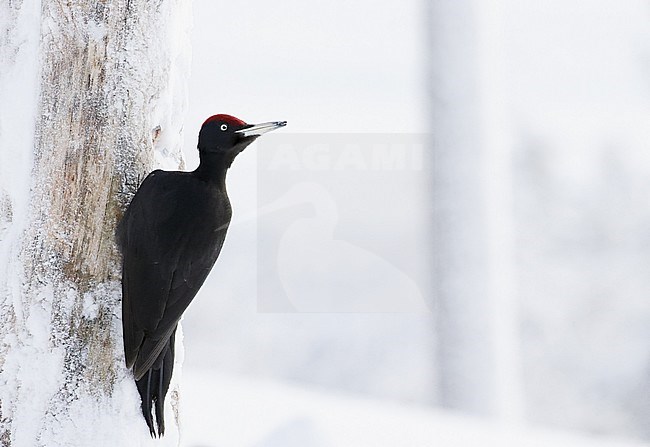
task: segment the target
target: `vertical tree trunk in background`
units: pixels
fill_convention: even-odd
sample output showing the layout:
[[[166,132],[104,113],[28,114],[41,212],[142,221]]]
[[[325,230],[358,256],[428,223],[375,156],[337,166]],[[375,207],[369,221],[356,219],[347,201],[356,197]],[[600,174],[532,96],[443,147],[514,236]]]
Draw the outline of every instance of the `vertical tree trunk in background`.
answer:
[[[78,0],[70,2],[43,0],[4,3],[0,8],[0,316],[0,443],[4,446],[140,445],[148,441],[149,433],[140,414],[139,399],[130,373],[125,370],[122,351],[119,259],[113,239],[115,224],[142,177],[154,167],[177,168],[182,164],[180,146],[189,59],[189,0],[116,0],[110,1]],[[170,429],[163,445],[178,444],[178,430]],[[176,401],[172,390],[169,401]]]
[[[436,256],[435,268],[436,292],[438,304],[438,362],[440,370],[440,399],[442,406],[486,414],[491,412],[493,399],[493,347],[490,341],[487,315],[489,308],[487,294],[485,232],[481,193],[480,157],[482,156],[480,132],[479,88],[476,77],[478,61],[476,28],[467,26],[474,18],[473,0],[450,2],[431,0],[430,25],[432,48],[430,67],[432,129],[435,158],[434,163],[435,252]]]
[[[512,423],[521,417],[516,301],[513,285],[513,244],[509,130],[507,126],[504,81],[500,16],[502,0],[471,0],[450,2],[430,0],[429,19],[431,53],[429,73],[434,153],[435,211],[434,219],[436,268],[435,275],[439,317],[438,324],[440,383],[439,395],[442,406],[499,417]]]

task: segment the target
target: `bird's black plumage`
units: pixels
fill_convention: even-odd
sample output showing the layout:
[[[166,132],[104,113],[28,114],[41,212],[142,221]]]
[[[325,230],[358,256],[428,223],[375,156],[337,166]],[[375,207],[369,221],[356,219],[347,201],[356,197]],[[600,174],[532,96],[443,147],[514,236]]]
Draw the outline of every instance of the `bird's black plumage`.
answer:
[[[117,242],[123,257],[122,289],[123,293],[122,312],[125,357],[127,368],[132,369],[142,403],[142,411],[152,436],[164,435],[164,401],[172,375],[174,359],[174,337],[177,325],[183,313],[202,285],[220,253],[231,217],[231,208],[225,186],[225,175],[236,155],[263,133],[285,125],[284,121],[253,126],[229,115],[214,115],[203,124],[199,136],[200,165],[194,172],[167,171],[157,170],[148,175],[138,189],[117,228]],[[155,414],[156,425],[153,420],[152,408]]]

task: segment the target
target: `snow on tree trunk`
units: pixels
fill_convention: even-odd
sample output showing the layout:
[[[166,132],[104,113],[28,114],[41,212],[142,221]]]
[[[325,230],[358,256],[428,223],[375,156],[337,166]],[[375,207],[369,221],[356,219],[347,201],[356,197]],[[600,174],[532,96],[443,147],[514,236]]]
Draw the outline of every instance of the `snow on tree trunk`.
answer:
[[[189,62],[189,0],[115,0],[111,1],[77,0],[69,2],[31,0],[3,3],[0,7],[0,273],[0,444],[9,446],[140,445],[152,442],[139,407],[139,398],[131,375],[124,366],[121,327],[120,264],[113,237],[116,222],[142,177],[156,166],[174,170],[183,164],[180,149]],[[178,445],[177,389],[173,384],[168,397],[169,430],[161,445]]]

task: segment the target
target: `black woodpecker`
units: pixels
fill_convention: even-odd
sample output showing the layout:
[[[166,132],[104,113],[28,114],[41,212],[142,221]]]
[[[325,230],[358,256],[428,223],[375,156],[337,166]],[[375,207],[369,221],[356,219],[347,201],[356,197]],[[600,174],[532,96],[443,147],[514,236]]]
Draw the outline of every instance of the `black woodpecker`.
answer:
[[[236,156],[262,134],[284,126],[287,122],[274,122],[252,125],[230,115],[218,114],[207,119],[200,130],[198,144],[200,163],[197,169],[191,172],[155,170],[148,175],[138,189],[119,224],[116,233],[117,242],[123,258],[122,293],[122,321],[126,367],[132,370],[142,402],[142,411],[152,437],[164,435],[164,400],[170,384],[174,360],[174,338],[177,325],[183,313],[204,282],[220,253],[231,218],[231,207],[225,185],[226,173]],[[156,428],[154,424],[152,410],[155,414]]]

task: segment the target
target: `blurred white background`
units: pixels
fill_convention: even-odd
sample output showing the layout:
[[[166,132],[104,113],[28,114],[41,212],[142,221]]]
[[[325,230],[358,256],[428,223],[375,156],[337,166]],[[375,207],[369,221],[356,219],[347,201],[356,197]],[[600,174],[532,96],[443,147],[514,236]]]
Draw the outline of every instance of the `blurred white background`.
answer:
[[[536,4],[511,0],[370,2],[218,2],[195,0],[192,71],[185,141],[188,170],[197,166],[196,139],[202,120],[215,113],[229,113],[250,122],[288,120],[286,129],[262,139],[238,157],[228,176],[234,219],[218,263],[184,318],[185,368],[188,393],[205,391],[208,382],[234,376],[264,383],[286,383],[323,392],[457,410],[498,423],[577,430],[584,433],[648,440],[650,366],[650,196],[648,142],[650,138],[650,4],[645,1],[549,1]],[[368,168],[383,141],[419,159],[406,167]],[[290,158],[316,149],[346,165],[326,164],[315,170],[304,161],[269,170],[279,153]],[[304,243],[324,234],[313,231],[317,222],[329,222],[327,237],[306,248]],[[232,402],[212,402],[204,409],[227,414]],[[302,445],[330,445],[321,438],[309,435]],[[352,295],[363,304],[356,309],[343,306]],[[309,304],[302,307],[292,300],[289,296],[307,297]],[[406,305],[412,297],[421,297],[422,307]],[[273,202],[283,213],[267,213]]]

